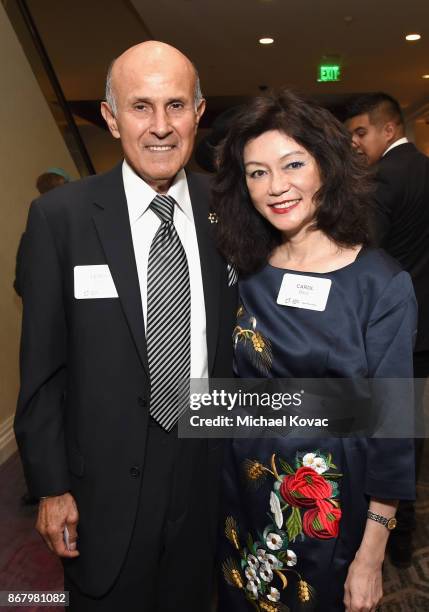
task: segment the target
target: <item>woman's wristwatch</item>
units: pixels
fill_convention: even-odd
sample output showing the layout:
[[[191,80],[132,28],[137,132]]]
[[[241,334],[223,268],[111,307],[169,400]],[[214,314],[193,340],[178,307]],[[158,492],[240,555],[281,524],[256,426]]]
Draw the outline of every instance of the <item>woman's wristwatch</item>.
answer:
[[[367,516],[368,518],[377,522],[381,524],[386,527],[389,531],[391,531],[396,528],[397,522],[397,521],[395,517],[387,518],[381,515],[375,513],[369,510],[368,509]]]

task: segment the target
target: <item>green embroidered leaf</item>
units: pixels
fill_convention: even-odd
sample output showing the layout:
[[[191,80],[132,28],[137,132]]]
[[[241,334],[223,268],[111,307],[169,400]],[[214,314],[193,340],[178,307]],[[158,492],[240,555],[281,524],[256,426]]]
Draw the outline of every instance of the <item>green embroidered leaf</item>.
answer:
[[[291,489],[290,493],[292,496],[299,499],[300,498],[304,498],[304,495],[298,491],[292,490]]]
[[[332,497],[337,497],[339,493],[339,487],[338,483],[332,480],[328,480],[327,478],[327,482],[332,486]]]
[[[256,549],[251,535],[249,532],[247,539],[247,545],[250,551],[254,554],[256,553]]]
[[[294,541],[297,536],[302,532],[302,523],[300,511],[298,507],[292,507],[291,513],[287,520],[286,525],[289,541]]]
[[[290,475],[294,475],[295,473],[292,467],[286,462],[283,459],[279,458],[279,463],[283,471],[284,472]]]
[[[319,520],[317,516],[316,516],[314,520],[313,519],[312,524],[315,530],[320,531],[324,530],[323,529],[323,527]]]

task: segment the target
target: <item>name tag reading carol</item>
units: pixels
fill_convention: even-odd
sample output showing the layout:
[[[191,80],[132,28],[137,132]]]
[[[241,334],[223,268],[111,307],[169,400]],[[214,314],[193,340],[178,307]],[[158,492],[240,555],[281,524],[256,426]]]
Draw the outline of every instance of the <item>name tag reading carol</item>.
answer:
[[[277,303],[284,306],[299,308],[318,311],[323,311],[325,310],[331,287],[332,282],[330,279],[289,273],[285,273],[282,282],[277,299]]]

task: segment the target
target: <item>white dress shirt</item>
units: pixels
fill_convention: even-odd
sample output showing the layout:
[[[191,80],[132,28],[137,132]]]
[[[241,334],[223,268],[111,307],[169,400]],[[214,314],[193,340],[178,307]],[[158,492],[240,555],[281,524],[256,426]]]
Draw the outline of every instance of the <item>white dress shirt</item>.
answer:
[[[173,221],[185,251],[189,268],[191,295],[191,378],[208,378],[205,305],[199,252],[192,208],[185,171],[182,169],[175,178],[173,183],[168,191],[168,195],[174,198],[177,203],[175,207]],[[153,239],[161,223],[159,217],[148,207],[157,194],[147,183],[138,176],[124,159],[122,170],[123,179],[129,215],[134,251],[136,260],[144,318],[147,322],[147,280],[149,251]],[[171,332],[174,332],[174,321],[166,321],[167,325],[172,326]]]
[[[408,139],[405,137],[403,137],[397,140],[388,147],[384,152],[382,156],[383,158],[387,153],[387,152],[396,147],[400,145],[404,144],[408,142]]]

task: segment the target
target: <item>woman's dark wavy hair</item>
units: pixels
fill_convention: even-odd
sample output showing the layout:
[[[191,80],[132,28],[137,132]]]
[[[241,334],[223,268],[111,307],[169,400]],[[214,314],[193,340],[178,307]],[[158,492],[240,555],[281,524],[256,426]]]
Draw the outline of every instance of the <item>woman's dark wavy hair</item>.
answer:
[[[282,234],[258,213],[251,202],[246,184],[243,160],[243,151],[247,142],[267,131],[277,130],[292,138],[309,152],[315,159],[319,168],[322,185],[314,198],[317,206],[313,228],[321,230],[340,246],[366,245],[370,243],[369,219],[372,202],[372,188],[371,173],[364,162],[352,149],[351,138],[346,128],[328,111],[288,90],[279,93],[255,98],[235,117],[227,136],[218,147],[218,171],[214,185],[213,211],[218,215],[216,230],[218,246],[228,261],[234,264],[239,271],[245,274],[253,272],[266,263],[273,249],[284,241]]]

